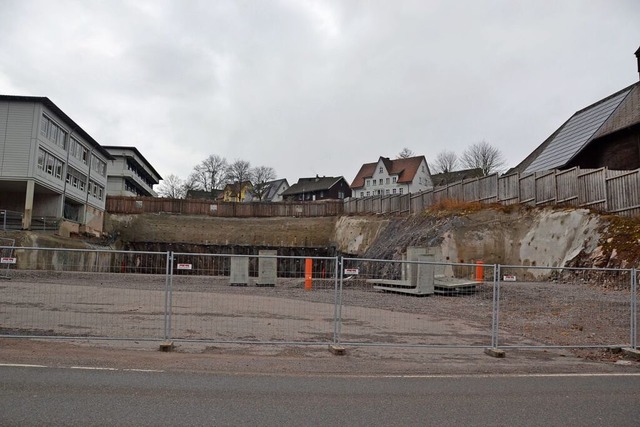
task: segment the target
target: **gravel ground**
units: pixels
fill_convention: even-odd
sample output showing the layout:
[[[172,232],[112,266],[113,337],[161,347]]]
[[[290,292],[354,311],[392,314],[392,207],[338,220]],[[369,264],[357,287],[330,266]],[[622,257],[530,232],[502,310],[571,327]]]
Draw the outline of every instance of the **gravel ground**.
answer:
[[[4,335],[107,336],[117,338],[162,338],[164,334],[164,318],[166,279],[164,275],[74,273],[63,272],[11,271],[11,280],[0,281],[1,297],[0,327]],[[176,339],[195,340],[256,342],[327,343],[333,338],[336,293],[333,279],[315,280],[313,290],[304,290],[304,279],[279,279],[276,287],[230,287],[226,278],[194,276],[174,276],[171,296],[173,304],[172,337]],[[630,342],[630,291],[622,286],[611,286],[611,281],[586,282],[583,277],[573,281],[501,283],[498,342],[500,346],[628,346]],[[479,284],[475,293],[469,295],[416,297],[378,291],[364,280],[346,282],[342,295],[341,344],[424,345],[458,347],[490,347],[493,312],[493,286],[489,283]],[[582,357],[600,359],[611,357],[611,353],[594,348],[575,351]]]

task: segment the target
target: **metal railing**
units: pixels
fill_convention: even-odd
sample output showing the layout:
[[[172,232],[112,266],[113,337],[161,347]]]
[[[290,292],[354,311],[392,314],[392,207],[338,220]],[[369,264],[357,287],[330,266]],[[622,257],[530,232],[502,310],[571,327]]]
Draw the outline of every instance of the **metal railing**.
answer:
[[[589,348],[638,347],[637,270],[490,265],[434,262],[428,255],[408,256],[401,260],[361,259],[357,258],[277,256],[274,251],[251,255],[205,254],[170,252],[145,252],[14,247],[12,243],[0,248],[3,258],[15,258],[15,263],[1,264],[6,280],[0,293],[0,337],[86,338],[120,340],[161,340],[263,344],[337,344],[353,346],[539,348]]]
[[[5,210],[0,210],[0,229],[4,231],[11,230],[22,230],[22,221],[23,217],[22,213],[18,212],[11,211]]]

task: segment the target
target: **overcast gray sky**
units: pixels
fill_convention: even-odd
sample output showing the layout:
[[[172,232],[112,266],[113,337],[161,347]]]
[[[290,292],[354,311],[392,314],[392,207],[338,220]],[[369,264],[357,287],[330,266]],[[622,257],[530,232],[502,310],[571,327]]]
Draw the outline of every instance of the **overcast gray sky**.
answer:
[[[640,0],[434,1],[346,1],[265,0],[243,1],[135,0],[0,0],[0,94],[47,96],[101,144],[136,146],[163,177],[173,173],[185,179],[196,164],[211,154],[249,161],[252,166],[270,166],[291,184],[308,175],[344,176],[350,183],[363,163],[375,162],[381,156],[395,158],[404,146],[432,161],[443,149],[460,153],[474,143],[485,140],[502,151],[509,167],[518,163],[576,111],[639,80],[634,53],[640,46]]]

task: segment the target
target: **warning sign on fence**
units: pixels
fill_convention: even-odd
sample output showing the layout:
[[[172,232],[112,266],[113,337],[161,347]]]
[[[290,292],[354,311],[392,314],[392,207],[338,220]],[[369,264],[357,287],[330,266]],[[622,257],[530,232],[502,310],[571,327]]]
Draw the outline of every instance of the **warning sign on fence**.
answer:
[[[359,273],[359,269],[357,268],[348,268],[344,269],[344,274],[351,275],[358,275]]]
[[[180,270],[191,270],[192,268],[192,264],[186,263],[178,263],[177,265],[177,269]]]
[[[16,258],[14,257],[4,257],[0,258],[0,263],[3,264],[15,264],[16,262]]]

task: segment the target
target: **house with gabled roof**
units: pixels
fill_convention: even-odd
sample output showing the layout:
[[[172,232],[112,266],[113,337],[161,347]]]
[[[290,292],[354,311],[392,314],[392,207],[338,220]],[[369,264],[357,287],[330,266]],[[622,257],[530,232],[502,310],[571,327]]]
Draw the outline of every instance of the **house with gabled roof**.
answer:
[[[386,157],[380,157],[376,163],[363,164],[351,185],[353,192],[353,197],[359,198],[371,196],[414,193],[426,190],[433,187],[430,171],[425,156],[414,156],[416,157],[402,158],[391,160]]]
[[[342,176],[338,177],[321,177],[316,174],[316,177],[306,178],[300,178],[296,184],[294,184],[281,194],[285,201],[309,201],[333,199],[343,199],[351,197],[352,192],[347,181]]]
[[[224,188],[222,194],[222,200],[226,202],[249,202],[253,200],[252,191],[253,187],[251,181],[243,181],[242,183],[236,182],[232,183],[228,183]]]
[[[530,173],[558,169],[569,169],[573,167],[590,168],[606,167],[610,169],[628,170],[640,168],[640,82],[636,82],[578,111],[519,164],[508,172]],[[640,48],[635,53],[640,73]]]
[[[264,183],[261,201],[272,202],[278,202],[283,201],[283,194],[286,190],[290,188],[287,179],[278,179]]]

